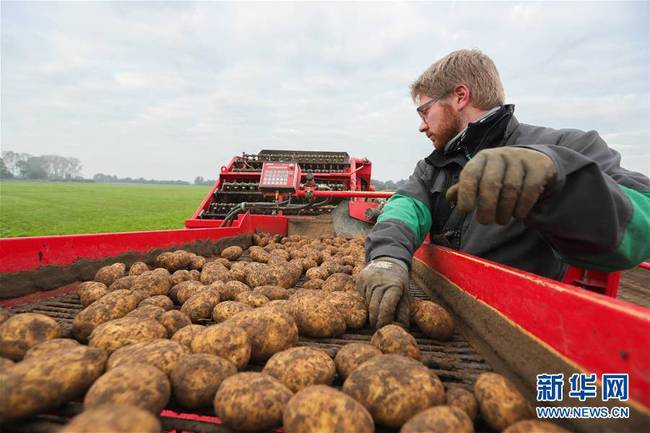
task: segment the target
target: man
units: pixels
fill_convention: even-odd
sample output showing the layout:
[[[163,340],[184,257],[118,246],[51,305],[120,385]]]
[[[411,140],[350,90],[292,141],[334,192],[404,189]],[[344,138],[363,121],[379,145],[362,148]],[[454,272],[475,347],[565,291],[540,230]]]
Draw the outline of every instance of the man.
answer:
[[[540,275],[560,280],[568,264],[605,272],[631,268],[650,256],[650,181],[646,176],[620,168],[620,155],[608,147],[595,131],[558,130],[519,123],[513,114],[514,105],[504,105],[505,96],[497,70],[491,59],[477,50],[460,50],[451,53],[430,66],[411,86],[411,94],[421,118],[420,130],[432,141],[435,150],[419,163],[408,181],[387,203],[366,242],[366,258],[369,262],[359,275],[357,287],[368,305],[371,326],[378,328],[395,320],[409,325],[408,285],[412,256],[429,232],[432,242]]]

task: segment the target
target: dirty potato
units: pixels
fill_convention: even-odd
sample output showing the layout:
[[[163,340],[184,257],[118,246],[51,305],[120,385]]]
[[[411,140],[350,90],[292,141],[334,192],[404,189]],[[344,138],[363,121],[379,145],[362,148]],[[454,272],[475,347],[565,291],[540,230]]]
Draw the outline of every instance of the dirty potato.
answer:
[[[322,289],[323,283],[324,285],[324,280],[323,280],[319,278],[315,278],[309,280],[304,283],[302,287],[306,289],[318,290]]]
[[[169,399],[171,392],[170,382],[166,374],[157,368],[146,364],[128,364],[115,367],[108,371],[92,384],[84,399],[84,408],[91,408],[106,404],[126,404],[136,406],[157,415],[162,411]]]
[[[135,293],[125,290],[118,290],[109,293],[84,309],[75,316],[72,326],[72,332],[76,339],[82,342],[85,342],[95,327],[106,322],[123,317],[129,312],[136,308],[139,303],[142,299]]]
[[[248,264],[247,262],[236,262],[231,265],[229,272],[229,277],[231,281],[235,281],[246,282],[246,268]]]
[[[258,308],[269,302],[269,298],[260,293],[258,293],[251,291],[246,291],[236,295],[234,301],[242,303],[252,306],[254,308]]]
[[[335,432],[342,433],[371,433],[375,431],[373,419],[365,407],[344,393],[325,385],[314,385],[305,388],[293,396],[285,407],[283,415],[283,430],[287,433]]]
[[[538,420],[525,420],[514,423],[507,428],[501,433],[569,433],[569,431],[557,425],[550,422]]]
[[[252,260],[256,262],[263,263],[267,263],[270,257],[270,253],[269,253],[262,248],[254,246],[253,246],[249,248],[249,254]]]
[[[184,281],[187,281],[192,280],[192,275],[189,270],[188,270],[182,269],[184,270],[178,270],[174,272],[171,276],[172,286],[180,283]]]
[[[181,305],[185,303],[188,299],[202,289],[208,287],[197,281],[190,280],[188,281],[182,282],[172,287],[170,291],[170,298],[176,302]]]
[[[339,349],[334,359],[337,371],[340,377],[344,380],[349,376],[351,372],[363,363],[376,356],[382,355],[381,351],[373,345],[365,343],[349,343]]]
[[[138,276],[128,275],[117,279],[108,287],[108,291],[122,290],[126,289],[130,289]]]
[[[138,305],[138,307],[142,307],[147,305],[151,305],[163,308],[166,312],[167,311],[174,309],[174,304],[172,300],[168,296],[162,295],[158,295],[149,297],[142,300]]]
[[[24,355],[24,359],[27,359],[33,357],[43,356],[48,354],[51,352],[63,349],[67,349],[81,346],[76,340],[69,338],[55,338],[53,339],[44,341],[35,345],[28,350]]]
[[[251,291],[251,288],[243,282],[236,280],[232,281],[229,281],[222,285],[218,290],[222,301],[231,301],[235,299],[236,295],[243,292]]]
[[[431,301],[419,300],[414,303],[412,315],[413,320],[422,333],[431,338],[444,341],[451,339],[454,329],[454,321],[451,315],[441,306]]]
[[[225,258],[232,261],[235,261],[239,259],[243,253],[243,249],[241,247],[237,246],[232,246],[226,248],[221,251],[221,257]]]
[[[81,346],[50,352],[50,356],[37,356],[28,358],[12,366],[10,370],[3,374],[0,383],[0,417],[3,421],[10,421],[55,408],[72,399],[82,396],[88,387],[102,374],[106,360],[106,353],[101,350]]]
[[[334,362],[327,353],[317,349],[303,346],[291,348],[275,354],[267,362],[262,372],[271,375],[280,381],[294,393],[310,385],[332,385],[336,374],[336,368]]]
[[[196,324],[192,324],[179,329],[171,338],[171,340],[182,344],[190,350],[192,341],[196,336],[206,328],[205,326]]]
[[[245,269],[246,279],[246,284],[250,287],[254,287],[266,285],[274,284],[275,278],[272,272],[272,267],[266,264],[254,262],[249,264]]]
[[[322,290],[330,292],[338,291],[351,292],[356,292],[356,287],[354,281],[351,276],[345,273],[334,273],[328,277],[325,281],[322,286]]]
[[[256,361],[265,361],[276,353],[296,345],[298,341],[298,329],[292,316],[281,310],[274,308],[262,308],[242,312],[222,323],[231,323],[245,330],[251,343],[251,360]]]
[[[289,293],[287,289],[279,286],[271,285],[266,285],[262,286],[254,287],[253,292],[258,293],[263,295],[270,300],[274,300],[289,299]]]
[[[182,406],[191,409],[195,409],[210,406],[213,402],[217,390],[224,379],[237,373],[237,368],[229,361],[218,356],[203,353],[185,355],[178,361],[170,376],[172,387],[172,393],[176,401]]]
[[[286,263],[279,265],[270,265],[272,277],[270,284],[279,286],[287,289],[295,286],[302,275],[302,267],[294,263]]]
[[[226,302],[221,302],[215,306],[212,312],[212,319],[217,323],[223,322],[238,313],[244,311],[251,310],[254,308],[247,304],[241,302],[231,301],[224,301]]]
[[[108,288],[115,280],[124,276],[125,276],[126,266],[124,263],[115,263],[108,266],[104,266],[99,269],[95,275],[94,280],[95,281],[105,284]]]
[[[150,341],[128,345],[114,351],[110,356],[105,367],[111,369],[121,365],[134,364],[142,363],[156,367],[168,375],[171,373],[179,359],[190,352],[184,345],[177,342],[166,339],[158,339]]]
[[[110,354],[121,347],[132,344],[166,337],[166,330],[160,323],[153,319],[133,317],[125,317],[100,324],[94,329],[90,335],[88,344],[90,347],[101,348]]]
[[[214,399],[214,411],[224,422],[228,426],[234,429],[246,431],[265,430],[280,426],[282,422],[282,416],[284,408],[292,396],[292,392],[281,383],[272,377],[261,373],[251,372],[242,372],[226,378],[219,387]]]
[[[347,328],[352,329],[359,329],[366,325],[368,317],[368,312],[363,298],[356,292],[335,291],[335,292],[327,292],[327,299],[331,305],[341,313],[346,323]]]
[[[421,360],[421,354],[414,337],[399,325],[390,324],[381,328],[374,333],[371,339],[371,343],[378,348],[385,354],[397,354],[411,357],[416,360]]]
[[[135,406],[119,404],[106,404],[86,410],[73,418],[58,433],[129,433],[133,432],[144,433],[159,433],[161,430],[161,424],[157,417],[146,411]]]
[[[288,307],[291,314],[295,320],[301,335],[319,338],[328,338],[342,335],[346,329],[346,323],[342,314],[327,301],[324,297],[309,295],[292,297]]]
[[[478,404],[472,392],[461,386],[451,384],[447,386],[446,396],[447,398],[447,405],[458,408],[464,411],[472,421],[476,417],[478,410]]]
[[[80,284],[77,289],[77,294],[79,297],[81,304],[86,307],[102,297],[108,293],[109,291],[106,285],[102,283],[94,281],[88,281]]]
[[[206,258],[199,255],[193,254],[190,258],[190,264],[189,266],[191,270],[195,270],[200,271],[207,261],[207,259]]]
[[[56,320],[42,314],[32,313],[21,313],[10,317],[0,325],[0,356],[16,361],[20,361],[28,350],[32,347],[44,341],[56,338],[61,335],[61,330]]]
[[[172,283],[170,275],[165,269],[157,268],[157,269],[143,273],[136,277],[131,288],[132,291],[141,291],[145,293],[149,296],[162,295],[167,295],[172,287]]]
[[[429,408],[419,413],[408,420],[401,428],[400,433],[419,433],[423,432],[434,433],[474,433],[474,427],[472,421],[463,410],[456,407],[442,405]]]
[[[165,312],[163,308],[153,305],[146,305],[139,307],[128,313],[125,317],[133,317],[153,319],[159,321]]]
[[[11,360],[7,358],[1,357],[0,358],[0,373],[2,373],[4,372],[12,366],[15,365],[14,361]]]
[[[184,327],[191,325],[191,321],[188,316],[181,312],[177,310],[171,310],[165,312],[158,320],[160,324],[164,326],[167,332],[167,336],[170,337],[174,335],[177,331]]]
[[[307,270],[305,274],[308,279],[310,280],[315,279],[319,279],[324,281],[328,278],[330,274],[328,270],[321,266],[317,266],[319,267],[314,267]]]
[[[191,255],[189,252],[182,250],[178,250],[173,252],[165,252],[156,257],[156,263],[158,267],[164,268],[172,272],[188,268],[191,262]]]
[[[219,293],[215,289],[207,288],[209,289],[202,290],[190,297],[181,307],[180,311],[188,316],[193,323],[195,323],[203,319],[209,319],[214,308],[220,301]]]
[[[229,322],[224,322],[219,324],[207,327],[198,334],[192,341],[190,346],[193,353],[207,353],[221,357],[233,363],[240,370],[246,367],[250,359],[251,353],[251,343],[247,332]]]
[[[503,376],[495,373],[486,372],[481,374],[478,378],[474,386],[474,394],[478,403],[479,409],[482,416],[490,426],[496,430],[500,431],[504,429],[518,421],[532,418],[533,415],[531,406],[511,382]]]
[[[399,355],[390,354],[375,356],[352,371],[344,383],[342,390],[367,408],[375,421],[379,424],[397,429],[415,414],[431,406],[443,404],[445,400],[444,388],[438,377],[425,366],[411,358]]]
[[[208,285],[216,281],[226,282],[230,280],[229,269],[221,263],[216,261],[212,261],[205,264],[202,268],[201,273],[200,280],[203,284]]]
[[[133,263],[129,269],[128,275],[132,276],[136,276],[148,271],[149,271],[149,268],[147,264],[141,261],[140,261]]]

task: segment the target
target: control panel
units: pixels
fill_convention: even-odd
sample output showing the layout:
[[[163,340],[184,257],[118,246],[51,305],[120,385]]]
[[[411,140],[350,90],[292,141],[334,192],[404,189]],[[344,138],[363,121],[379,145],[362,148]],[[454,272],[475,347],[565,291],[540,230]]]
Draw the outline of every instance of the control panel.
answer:
[[[300,177],[298,164],[293,162],[264,162],[262,169],[259,187],[262,192],[295,192],[298,186]]]

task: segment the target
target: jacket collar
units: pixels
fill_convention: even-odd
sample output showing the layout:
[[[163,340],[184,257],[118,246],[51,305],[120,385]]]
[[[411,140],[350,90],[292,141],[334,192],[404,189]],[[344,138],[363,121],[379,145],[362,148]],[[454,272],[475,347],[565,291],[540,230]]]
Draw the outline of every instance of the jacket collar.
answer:
[[[445,166],[452,163],[456,163],[462,166],[481,149],[498,146],[508,138],[519,124],[514,116],[514,105],[502,105],[494,108],[469,125],[446,144],[443,153],[435,150],[425,159],[428,163],[437,167]]]

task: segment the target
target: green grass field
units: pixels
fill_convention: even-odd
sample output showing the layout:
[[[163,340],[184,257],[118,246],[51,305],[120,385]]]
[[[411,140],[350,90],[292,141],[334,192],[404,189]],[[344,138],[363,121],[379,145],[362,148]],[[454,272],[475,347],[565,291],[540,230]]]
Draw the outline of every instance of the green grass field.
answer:
[[[8,181],[0,183],[0,237],[30,236],[169,229],[182,228],[185,219],[191,216],[209,191],[210,186],[176,185],[106,184],[82,183],[47,182]]]

